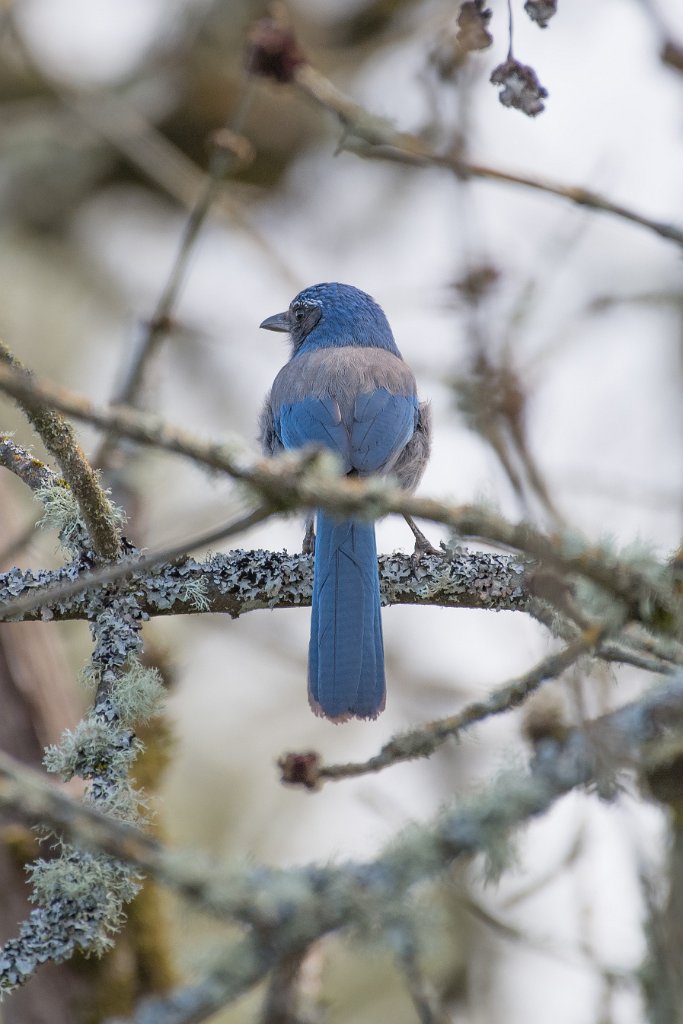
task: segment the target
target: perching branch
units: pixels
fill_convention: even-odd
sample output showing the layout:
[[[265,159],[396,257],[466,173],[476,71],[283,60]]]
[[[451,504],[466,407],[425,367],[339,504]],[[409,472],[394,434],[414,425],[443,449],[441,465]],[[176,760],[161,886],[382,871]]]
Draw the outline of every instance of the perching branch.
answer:
[[[48,617],[55,620],[91,619],[102,599],[101,587],[125,580],[129,589],[138,595],[140,611],[147,617],[222,611],[234,618],[256,609],[310,606],[312,587],[312,557],[284,552],[237,550],[224,554],[217,553],[200,563],[189,557],[160,562],[156,555],[123,561],[98,571],[72,564],[56,570],[23,570],[14,568],[0,575],[0,620],[32,620]],[[417,564],[411,556],[396,553],[379,558],[381,596],[385,604],[437,605],[441,607],[527,610],[529,595],[524,564],[513,556],[461,551],[445,557],[424,555]],[[223,528],[212,536],[225,536],[255,521],[253,516],[238,519],[233,529]],[[206,534],[199,541],[206,543]]]
[[[238,455],[238,442],[219,444],[201,441],[184,431],[173,428],[155,416],[145,415],[125,407],[103,410],[86,399],[55,386],[32,380],[0,366],[0,389],[19,397],[48,405],[105,429],[115,428],[120,435],[182,455],[250,485],[272,509],[282,511],[318,506],[343,515],[366,515],[375,518],[388,513],[406,514],[446,525],[462,536],[475,538],[525,552],[550,569],[583,576],[618,598],[627,608],[629,617],[648,623],[669,617],[673,631],[678,629],[683,612],[681,596],[675,592],[672,570],[664,566],[657,574],[646,573],[594,545],[578,543],[576,537],[548,536],[524,523],[512,524],[493,512],[474,506],[453,506],[446,502],[410,495],[388,481],[374,477],[364,481],[340,478],[328,454],[303,450],[272,459],[261,459],[251,465]]]

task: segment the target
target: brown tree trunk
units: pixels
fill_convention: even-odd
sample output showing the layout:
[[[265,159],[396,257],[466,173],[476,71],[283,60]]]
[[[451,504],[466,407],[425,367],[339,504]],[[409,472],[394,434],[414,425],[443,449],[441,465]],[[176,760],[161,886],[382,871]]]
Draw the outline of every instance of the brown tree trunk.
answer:
[[[0,624],[0,747],[29,766],[40,768],[45,744],[57,741],[63,730],[74,725],[80,716],[72,679],[57,630],[47,622]],[[2,1024],[75,1024],[79,1019],[79,1008],[88,1002],[89,980],[71,965],[45,965],[26,986],[7,998],[2,1008]],[[47,855],[39,847],[33,833],[24,826],[4,818],[0,824],[0,944],[14,936],[31,909],[24,865],[38,855]],[[4,481],[0,478],[0,503],[5,541],[20,531],[21,525]]]

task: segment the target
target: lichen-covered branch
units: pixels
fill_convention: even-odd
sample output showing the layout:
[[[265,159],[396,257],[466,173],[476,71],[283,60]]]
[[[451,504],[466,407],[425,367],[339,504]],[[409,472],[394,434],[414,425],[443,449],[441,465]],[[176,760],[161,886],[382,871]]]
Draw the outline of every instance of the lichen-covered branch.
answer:
[[[407,494],[389,480],[377,478],[358,480],[339,477],[335,461],[327,453],[303,451],[250,463],[238,453],[243,446],[238,442],[220,444],[202,441],[153,417],[125,408],[103,410],[64,389],[31,380],[0,366],[0,387],[19,398],[34,393],[40,401],[107,430],[114,429],[123,436],[180,454],[250,485],[276,511],[320,506],[343,515],[357,515],[375,518],[391,512],[443,523],[460,535],[477,538],[528,553],[547,568],[587,578],[623,602],[630,617],[650,624],[655,621],[673,633],[681,630],[683,600],[675,588],[672,568],[662,565],[639,566],[574,535],[567,537],[561,534],[549,536],[524,523],[512,524],[491,510],[476,506],[455,506],[447,502]]]
[[[640,699],[591,723],[589,728],[538,736],[529,770],[514,769],[501,774],[492,787],[458,803],[428,825],[413,828],[395,840],[372,862],[327,866],[308,865],[288,870],[254,866],[228,873],[200,857],[171,852],[130,826],[120,824],[55,792],[33,773],[0,754],[0,802],[27,822],[44,821],[90,849],[97,848],[166,882],[213,915],[249,926],[256,946],[251,952],[262,966],[266,963],[257,953],[293,951],[327,933],[372,917],[380,928],[382,920],[394,927],[399,907],[410,916],[410,888],[440,873],[455,860],[481,852],[498,861],[512,831],[546,812],[560,797],[577,787],[604,780],[606,771],[652,766],[683,726],[683,677],[680,673],[665,684],[654,687]],[[254,981],[265,972],[255,970],[245,975]],[[234,948],[235,957],[241,956],[241,944]]]
[[[221,961],[204,975],[197,983],[180,986],[165,996],[151,996],[140,1001],[132,1015],[124,1020],[119,1018],[106,1020],[103,1024],[198,1024],[213,1017],[226,1006],[231,1004],[265,978],[277,963],[277,952],[275,944],[264,939],[258,932],[247,934],[245,938],[223,951]]]
[[[14,442],[10,436],[0,434],[0,464],[15,474],[33,491],[37,491],[47,488],[54,488],[58,486],[69,486],[62,480],[52,470],[23,447]]]
[[[66,731],[59,744],[46,750],[45,767],[67,779],[78,776],[86,781],[86,801],[111,817],[136,822],[145,819],[140,799],[127,774],[141,747],[130,726],[158,710],[162,688],[155,672],[143,668],[136,659],[141,649],[140,628],[144,614],[139,608],[135,592],[100,593],[88,616],[95,646],[87,673],[96,690],[94,706],[73,731]],[[48,861],[39,859],[30,866],[33,901],[37,904],[14,937],[0,949],[0,994],[7,993],[27,981],[44,962],[66,960],[79,950],[87,954],[105,951],[122,922],[123,907],[139,890],[140,878],[126,863],[72,847],[58,834],[60,855]],[[74,500],[78,480],[60,481],[53,472],[5,437],[0,445],[0,460],[32,487],[45,507],[44,520],[55,524],[71,559],[60,572],[75,574],[92,567],[92,537],[85,528],[86,508]],[[60,431],[61,418],[38,408],[38,424],[55,430],[68,449],[71,442],[70,428]],[[93,476],[104,502],[110,505]]]
[[[6,371],[10,368],[17,379],[23,379],[28,385],[21,394],[15,394],[27,417],[50,453],[55,457],[68,484],[79,506],[94,552],[99,556],[108,560],[117,558],[121,552],[121,540],[115,513],[94,472],[84,455],[71,426],[54,410],[54,406],[42,400],[31,386],[31,375],[13,355],[5,344],[0,342],[0,369]]]
[[[235,618],[246,612],[266,608],[288,608],[310,605],[312,585],[312,557],[282,552],[237,550],[224,554],[218,553],[201,562],[188,557],[139,571],[135,559],[101,572],[71,563],[56,570],[26,570],[14,568],[0,575],[0,619],[52,618],[56,620],[92,618],[102,601],[101,586],[126,577],[130,589],[136,593],[140,611],[147,617],[222,611]],[[464,551],[444,557],[425,555],[417,564],[411,556],[396,553],[379,558],[382,597],[385,604],[415,604],[525,611],[529,597],[525,563],[514,556]]]

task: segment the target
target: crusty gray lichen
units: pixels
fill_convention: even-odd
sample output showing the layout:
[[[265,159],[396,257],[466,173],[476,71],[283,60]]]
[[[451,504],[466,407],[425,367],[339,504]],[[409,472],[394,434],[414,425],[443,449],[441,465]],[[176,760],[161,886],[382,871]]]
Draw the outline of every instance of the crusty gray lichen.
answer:
[[[528,596],[525,585],[526,567],[521,558],[508,555],[458,550],[442,557],[435,555],[424,555],[418,560],[401,555],[389,555],[380,557],[381,589],[384,604],[417,603],[503,610],[525,609]]]
[[[121,592],[102,587],[98,593],[87,595],[85,608],[94,643],[88,674],[96,683],[95,705],[74,730],[65,730],[60,743],[46,750],[45,767],[67,779],[77,775],[87,781],[85,800],[103,813],[134,824],[144,821],[145,809],[128,773],[142,746],[129,725],[138,718],[149,717],[161,697],[161,688],[139,664],[141,624],[147,616],[141,609],[136,590]],[[0,996],[23,984],[46,960],[62,961],[77,951],[99,954],[108,946],[112,934],[120,927],[123,906],[137,893],[140,881],[134,869],[103,855],[87,853],[62,843],[60,855],[50,861],[38,860],[29,869],[33,885],[33,899],[40,904],[21,925],[18,935],[0,948]],[[56,575],[68,580],[89,568],[89,560],[86,554],[54,573],[4,573],[1,597],[43,585]],[[43,618],[57,616],[51,608],[40,609]]]
[[[117,614],[126,617],[134,633],[140,620],[153,616],[206,612],[225,612],[234,617],[256,609],[310,606],[312,587],[312,560],[310,556],[261,550],[239,550],[214,554],[202,562],[190,557],[130,576],[125,580],[63,599],[55,598],[22,618],[96,619],[104,601],[111,610],[112,592],[119,589]],[[417,559],[399,552],[379,557],[381,593],[384,604],[429,604],[456,607],[526,610],[529,596],[526,585],[527,566],[521,558],[510,555],[461,550],[440,555],[424,555]],[[73,562],[53,572],[12,569],[0,576],[0,604],[30,594],[35,588],[54,587],[87,577],[89,564]],[[130,597],[128,609],[124,609],[126,593]],[[104,629],[106,614],[99,629]]]

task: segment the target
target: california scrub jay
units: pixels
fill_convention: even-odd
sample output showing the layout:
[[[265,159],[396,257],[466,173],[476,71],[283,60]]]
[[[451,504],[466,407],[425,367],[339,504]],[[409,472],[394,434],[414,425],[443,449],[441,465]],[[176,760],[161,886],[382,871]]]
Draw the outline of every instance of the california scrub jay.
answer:
[[[383,310],[369,295],[349,285],[325,282],[305,289],[296,296],[287,311],[265,319],[259,327],[290,334],[292,354],[276,377],[260,418],[260,439],[266,455],[311,444],[328,447],[339,456],[347,475],[393,474],[405,490],[412,490],[421,478],[430,450],[430,416],[428,404],[418,402],[414,375],[401,357]],[[308,674],[309,700],[314,712],[338,723],[352,717],[375,718],[385,707],[385,684],[378,567],[374,524],[356,519],[340,520],[325,510],[318,510]]]

